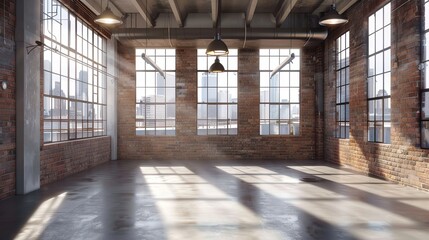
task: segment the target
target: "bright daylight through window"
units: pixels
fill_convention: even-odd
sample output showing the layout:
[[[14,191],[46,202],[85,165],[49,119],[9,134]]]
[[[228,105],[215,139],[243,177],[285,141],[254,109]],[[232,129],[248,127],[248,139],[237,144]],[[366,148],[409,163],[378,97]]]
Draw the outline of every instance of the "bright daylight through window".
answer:
[[[425,0],[424,5],[424,12],[425,14],[423,20],[423,29],[424,33],[423,38],[422,57],[422,61],[424,64],[424,68],[422,72],[423,76],[422,78],[421,107],[421,148],[429,148],[429,69],[428,71],[429,65],[429,0]]]
[[[175,106],[176,108],[176,85],[175,72],[176,66],[175,49],[136,49],[136,135],[155,135],[160,136],[171,135],[175,135],[176,125],[175,119],[176,113]]]
[[[43,64],[44,68],[43,83],[44,88],[43,109],[43,121],[44,143],[106,135],[106,116],[107,112],[106,101],[106,74],[106,48],[106,40],[71,13],[57,1],[51,0],[44,0],[43,19],[43,32],[44,36],[43,41],[46,46],[43,52]]]
[[[238,65],[237,61],[238,57],[238,49],[229,49],[229,54],[226,56],[220,56],[219,58],[225,68],[225,71],[221,73],[212,73],[208,72],[210,65],[214,62],[215,58],[214,56],[207,56],[205,53],[205,49],[198,49],[198,64],[197,68],[198,76],[198,121],[198,135],[236,135],[237,133],[238,98],[237,77],[237,73]]]
[[[336,41],[336,124],[336,138],[349,138],[349,133],[350,129],[349,124],[349,85],[350,73],[349,69],[350,64],[349,43],[349,31],[340,36]]]
[[[391,117],[391,37],[391,7],[389,2],[382,8],[368,18],[368,78],[367,82],[368,120],[368,141],[373,142],[390,143]]]
[[[260,65],[260,135],[299,135],[300,123],[300,49],[260,49]],[[278,71],[273,71],[282,66]]]

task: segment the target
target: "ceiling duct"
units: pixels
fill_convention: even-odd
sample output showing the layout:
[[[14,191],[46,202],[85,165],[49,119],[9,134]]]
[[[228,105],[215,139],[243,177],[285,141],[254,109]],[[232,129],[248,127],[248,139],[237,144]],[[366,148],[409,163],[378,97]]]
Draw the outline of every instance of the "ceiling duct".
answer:
[[[113,30],[113,35],[120,39],[122,38],[127,39],[169,39],[182,40],[205,39],[213,39],[213,29],[197,28],[174,28],[170,29],[166,28],[154,28],[150,29],[140,28],[121,28]],[[247,29],[246,36],[247,40],[268,39],[292,39],[315,40],[324,40],[328,37],[328,32],[325,28],[305,29],[299,29],[279,28],[275,29],[267,28],[253,28]],[[230,28],[223,29],[222,30],[222,35],[223,39],[244,39],[245,31],[244,29]]]

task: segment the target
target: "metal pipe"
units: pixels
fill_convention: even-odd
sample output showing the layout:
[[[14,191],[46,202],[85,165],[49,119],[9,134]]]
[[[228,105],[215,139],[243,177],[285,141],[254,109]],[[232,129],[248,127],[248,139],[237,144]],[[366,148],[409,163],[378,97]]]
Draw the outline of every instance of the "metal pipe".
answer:
[[[297,39],[306,40],[310,39],[315,40],[325,40],[328,34],[327,30],[323,28],[307,29],[298,29],[278,28],[274,29],[270,28],[248,28],[246,33],[244,29],[232,28],[222,28],[222,39],[243,39],[243,36],[246,34],[246,40],[269,39]],[[169,39],[167,38],[178,40],[213,39],[213,30],[205,28],[154,28],[150,29],[140,28],[120,28],[113,30],[113,35],[119,38],[130,39]]]

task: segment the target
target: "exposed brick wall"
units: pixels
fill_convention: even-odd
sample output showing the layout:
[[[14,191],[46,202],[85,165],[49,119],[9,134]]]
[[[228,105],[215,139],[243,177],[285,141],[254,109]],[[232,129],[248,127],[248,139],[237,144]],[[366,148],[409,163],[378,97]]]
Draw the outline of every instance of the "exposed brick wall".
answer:
[[[392,83],[391,87],[392,117],[391,144],[372,143],[367,141],[367,107],[366,94],[367,44],[367,17],[384,5],[387,1],[362,0],[353,6],[347,13],[350,20],[349,24],[334,30],[325,43],[325,156],[328,161],[350,166],[361,172],[419,188],[429,190],[429,165],[428,150],[420,149],[419,117],[420,113],[419,92],[421,81],[418,65],[420,61],[420,26],[422,8],[420,0],[402,1],[392,1],[392,11],[401,5],[400,9],[393,11],[392,18]],[[350,30],[350,124],[351,128],[349,140],[339,139],[334,138],[335,114],[334,40],[347,30]]]
[[[59,180],[69,175],[88,169],[97,165],[108,161],[111,159],[110,154],[110,147],[111,141],[110,137],[97,137],[95,138],[83,139],[66,142],[56,143],[44,145],[43,149],[41,152],[41,176],[40,180],[42,185]]]
[[[8,81],[8,89],[4,90],[0,89],[0,200],[15,194],[15,173],[16,151],[15,141],[16,137],[16,113],[15,106],[16,108],[15,81],[15,44],[14,40],[15,32],[15,0],[6,0],[5,5],[6,9],[5,10],[3,4],[0,4],[0,73],[0,81],[4,80]],[[3,31],[5,25],[6,32]]]
[[[155,137],[135,135],[135,51],[120,44],[119,49],[119,56],[118,107],[118,125],[119,159],[125,160],[132,159],[155,159],[159,160],[178,159],[190,159],[197,160],[220,159],[226,160],[233,159],[280,159],[284,160],[293,159],[315,159],[315,130],[316,126],[315,109],[315,91],[313,71],[315,63],[312,57],[315,49],[306,49],[302,50],[301,101],[301,136],[259,136],[259,51],[255,49],[240,49],[238,63],[238,117],[238,136],[198,136],[196,119],[197,91],[197,76],[196,72],[197,62],[197,49],[177,49],[176,54],[176,118],[176,136],[163,136]],[[319,51],[323,54],[323,49]]]

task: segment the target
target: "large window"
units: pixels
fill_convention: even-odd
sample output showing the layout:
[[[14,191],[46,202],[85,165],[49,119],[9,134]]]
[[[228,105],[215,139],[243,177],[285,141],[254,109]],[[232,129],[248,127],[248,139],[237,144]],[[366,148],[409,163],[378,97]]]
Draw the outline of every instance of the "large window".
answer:
[[[198,49],[197,55],[198,61],[197,67],[198,77],[198,121],[198,135],[237,135],[237,98],[237,72],[238,66],[237,59],[238,49],[229,49],[229,55],[218,57],[225,68],[225,72],[221,73],[210,73],[207,71],[216,58],[205,55],[205,49]]]
[[[155,135],[159,136],[168,135],[175,135],[176,97],[176,87],[175,72],[176,66],[175,49],[136,49],[136,135]]]
[[[58,2],[54,0],[44,0],[43,29],[45,47],[43,54],[44,60],[43,64],[44,68],[43,115],[44,119],[43,130],[45,143],[52,142],[106,135],[106,40],[81,21]]]
[[[299,135],[300,125],[300,49],[260,49],[260,135]],[[274,71],[283,65],[283,63],[287,63],[278,72]],[[293,53],[295,58],[289,61]]]
[[[428,47],[429,39],[429,0],[424,0],[424,20],[423,27],[424,31],[423,40],[423,47],[422,60],[424,67],[422,73],[423,75],[422,80],[421,113],[421,148],[429,148],[429,68],[429,45]]]
[[[348,31],[336,40],[336,124],[336,138],[349,138],[349,74],[349,66],[350,62],[349,57],[350,57],[349,50],[349,33]]]
[[[368,121],[368,141],[384,143],[390,143],[391,115],[391,101],[390,97],[391,93],[391,7],[389,3],[368,18],[368,30],[369,34],[368,39],[368,77],[367,81]]]

